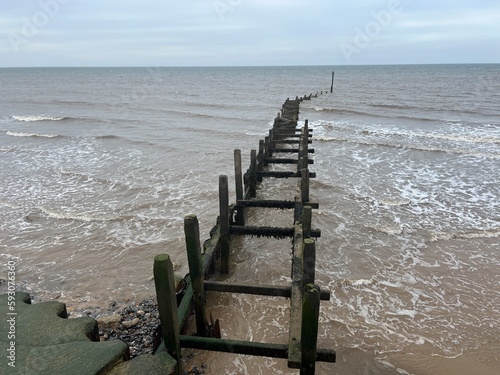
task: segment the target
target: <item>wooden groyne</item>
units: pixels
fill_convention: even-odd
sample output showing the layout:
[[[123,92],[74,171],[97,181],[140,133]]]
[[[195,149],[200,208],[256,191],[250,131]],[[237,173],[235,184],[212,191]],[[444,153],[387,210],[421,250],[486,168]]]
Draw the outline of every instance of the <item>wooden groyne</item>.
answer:
[[[181,348],[190,348],[287,359],[289,368],[300,369],[300,374],[314,374],[316,361],[335,362],[336,355],[334,350],[317,347],[317,337],[320,300],[330,300],[330,292],[322,289],[315,283],[315,262],[316,256],[315,239],[321,236],[320,230],[311,227],[313,209],[318,208],[318,204],[309,200],[309,181],[317,175],[308,169],[314,162],[311,157],[315,150],[311,148],[312,130],[305,119],[303,128],[298,128],[300,102],[319,96],[322,92],[285,100],[266,138],[259,141],[259,148],[250,151],[250,167],[243,174],[240,150],[234,150],[235,186],[236,198],[234,203],[229,204],[228,185],[228,176],[219,176],[219,217],[208,238],[201,247],[198,221],[196,215],[187,215],[184,220],[184,227],[190,274],[184,278],[184,288],[181,299],[175,282],[172,264],[167,254],[159,254],[154,260],[154,273],[163,340],[159,350],[165,350],[178,361],[175,374],[181,374]],[[277,344],[221,339],[219,321],[208,320],[205,305],[206,291],[260,295],[275,298],[284,297],[290,299],[289,337],[287,343]],[[230,272],[230,238],[236,236],[264,236],[292,240],[291,271],[291,284],[287,286],[252,284],[233,284],[208,280],[218,269],[223,275]],[[293,225],[289,227],[253,226],[246,224],[246,211],[249,207],[272,208],[293,210]],[[264,178],[297,178],[300,193],[288,200],[271,200],[257,199],[257,191]],[[192,310],[195,316],[196,335],[181,335]],[[271,170],[268,166],[276,164],[291,165],[290,170],[282,171]]]

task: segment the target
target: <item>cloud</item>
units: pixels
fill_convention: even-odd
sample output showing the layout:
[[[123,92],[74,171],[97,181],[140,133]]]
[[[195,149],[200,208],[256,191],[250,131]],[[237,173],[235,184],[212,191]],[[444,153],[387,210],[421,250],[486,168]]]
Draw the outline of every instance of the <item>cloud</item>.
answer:
[[[85,1],[65,0],[58,12],[48,17],[47,22],[14,51],[8,37],[13,33],[20,35],[25,22],[43,10],[40,2],[59,1],[63,0],[39,0],[35,2],[0,2],[0,20],[2,27],[2,38],[0,42],[1,66],[26,66],[33,62],[43,61],[45,65],[94,65],[101,66],[146,64],[205,65],[262,65],[341,64],[346,62],[339,48],[340,43],[352,42],[358,29],[363,30],[374,18],[373,14],[387,9],[390,3],[398,0],[372,0],[339,3],[329,0],[319,0],[312,2],[293,0],[185,0],[174,2],[155,0],[134,1],[130,0]],[[488,50],[477,54],[477,62],[500,62],[499,54],[493,46],[500,43],[500,3],[492,1],[443,0],[439,2],[399,0],[402,10],[370,40],[369,45],[353,57],[352,62],[358,64],[424,61],[431,63],[467,60],[472,57],[463,51],[490,44]],[[223,6],[222,11],[216,8],[216,4]],[[439,49],[447,52],[439,56]]]

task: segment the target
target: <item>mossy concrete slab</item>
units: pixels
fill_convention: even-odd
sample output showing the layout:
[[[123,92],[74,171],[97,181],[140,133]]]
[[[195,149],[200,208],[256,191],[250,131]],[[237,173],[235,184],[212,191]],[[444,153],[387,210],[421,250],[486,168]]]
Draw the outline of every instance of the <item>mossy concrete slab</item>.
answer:
[[[10,359],[2,355],[2,373],[30,375],[38,374],[64,375],[68,374],[81,375],[106,374],[117,364],[123,361],[128,355],[128,346],[122,341],[99,342],[97,323],[94,319],[86,317],[71,319],[67,319],[65,304],[55,301],[38,303],[31,305],[28,293],[16,293],[15,298],[9,298],[8,294],[0,295],[0,306],[2,319],[0,319],[0,344],[2,353],[13,354]]]
[[[144,354],[133,359],[133,360],[120,363],[111,370],[108,375],[142,375],[146,374],[151,375],[163,375],[172,374],[176,365],[176,361],[166,352],[161,353],[156,355]]]

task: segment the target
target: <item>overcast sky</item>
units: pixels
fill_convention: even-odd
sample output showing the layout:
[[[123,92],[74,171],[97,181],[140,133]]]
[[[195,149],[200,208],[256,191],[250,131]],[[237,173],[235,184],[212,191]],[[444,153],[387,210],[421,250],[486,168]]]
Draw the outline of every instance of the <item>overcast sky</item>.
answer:
[[[202,66],[305,65],[393,64],[434,63],[500,63],[500,0],[273,0],[175,0],[0,0],[0,67],[49,66]]]

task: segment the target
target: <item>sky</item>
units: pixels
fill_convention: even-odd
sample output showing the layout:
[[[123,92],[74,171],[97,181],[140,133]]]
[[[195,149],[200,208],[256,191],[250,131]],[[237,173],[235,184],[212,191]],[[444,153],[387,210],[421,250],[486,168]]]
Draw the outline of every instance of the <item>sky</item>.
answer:
[[[436,63],[500,63],[500,1],[496,0],[281,0],[17,0],[0,0],[0,67],[93,66],[254,66],[299,65],[431,64]]]

